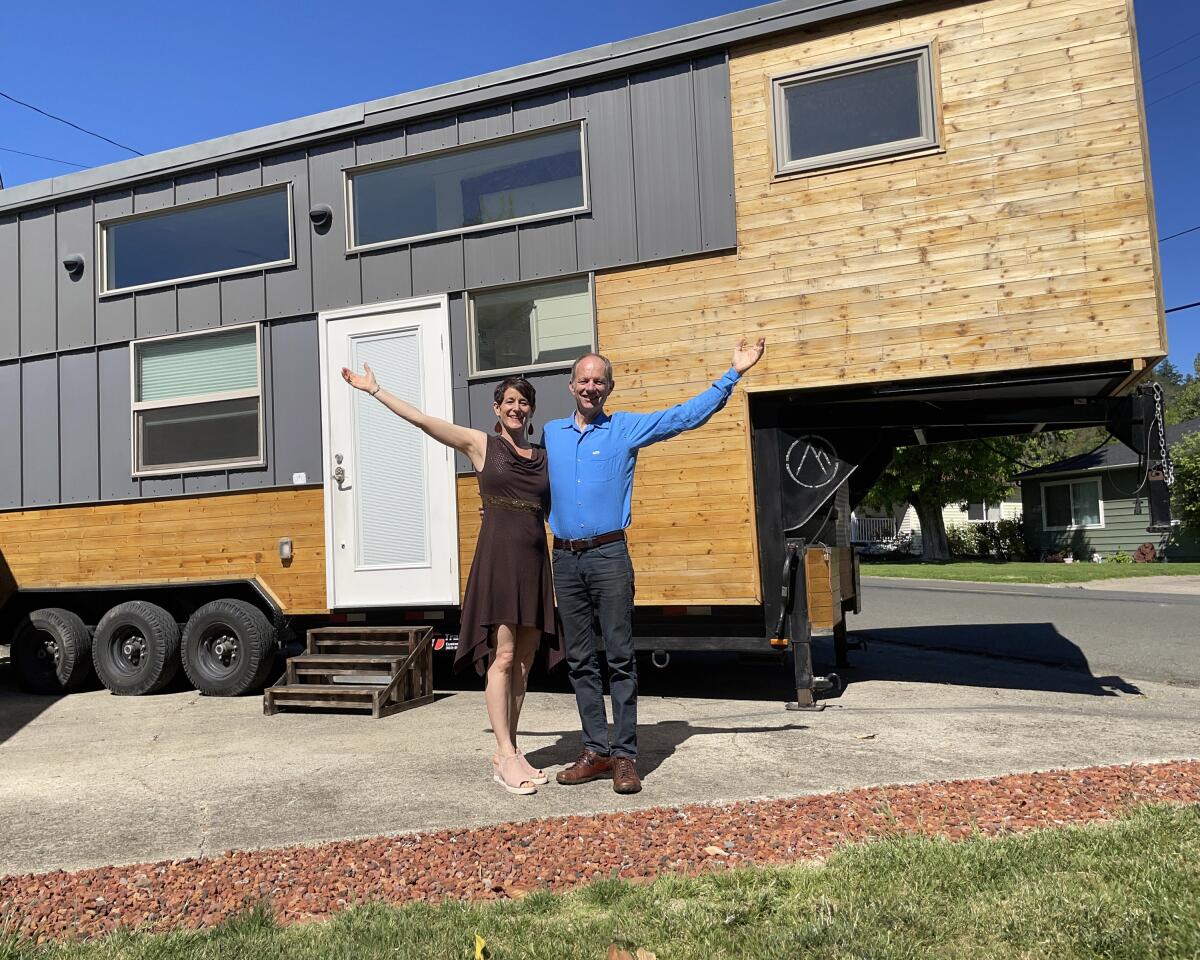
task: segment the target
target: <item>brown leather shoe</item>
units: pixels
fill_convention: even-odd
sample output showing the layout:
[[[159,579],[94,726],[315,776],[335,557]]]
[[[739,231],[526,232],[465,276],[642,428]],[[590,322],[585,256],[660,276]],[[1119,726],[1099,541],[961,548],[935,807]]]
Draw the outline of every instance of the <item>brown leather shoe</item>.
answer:
[[[612,764],[613,790],[619,794],[634,794],[640,792],[642,788],[641,781],[636,769],[634,760],[627,757],[613,757]]]
[[[585,748],[578,758],[569,766],[556,774],[556,781],[561,785],[576,785],[600,779],[607,779],[613,777],[613,760],[607,756],[602,756],[589,749]]]

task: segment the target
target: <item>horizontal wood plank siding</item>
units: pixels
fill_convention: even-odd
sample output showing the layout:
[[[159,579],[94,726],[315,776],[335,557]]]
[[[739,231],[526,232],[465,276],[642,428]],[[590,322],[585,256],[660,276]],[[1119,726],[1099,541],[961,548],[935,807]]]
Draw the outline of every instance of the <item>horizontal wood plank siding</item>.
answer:
[[[0,513],[0,555],[4,568],[2,580],[23,589],[177,583],[258,578],[289,614],[326,612],[322,489],[300,488],[161,500],[64,507]],[[278,555],[278,539],[289,536],[293,542],[293,558],[286,566]]]
[[[1165,349],[1138,90],[1126,0],[987,0],[977,3],[920,5],[734,48],[729,59],[738,251],[606,272],[596,279],[599,347],[616,366],[615,408],[652,411],[698,393],[727,367],[733,338],[766,336],[768,353],[723,411],[701,430],[642,453],[635,488],[633,543],[640,602],[753,602],[759,590],[744,390],[795,389],[1161,356]],[[943,149],[921,155],[784,178],[775,178],[770,94],[772,77],[932,43]]]

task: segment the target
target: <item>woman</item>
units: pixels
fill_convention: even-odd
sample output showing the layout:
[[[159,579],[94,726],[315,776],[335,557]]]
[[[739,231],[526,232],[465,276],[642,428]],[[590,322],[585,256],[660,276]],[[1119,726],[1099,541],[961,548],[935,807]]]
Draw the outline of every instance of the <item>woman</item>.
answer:
[[[364,375],[342,368],[342,376],[352,387],[366,392],[434,439],[466,455],[476,470],[485,511],[466,591],[455,668],[460,669],[470,660],[486,679],[485,699],[498,750],[493,759],[493,778],[513,794],[534,794],[538,785],[549,782],[544,772],[531,766],[516,746],[517,727],[531,665],[539,647],[545,644],[550,667],[563,657],[556,626],[552,582],[544,523],[548,511],[549,489],[545,450],[528,442],[536,398],[535,389],[523,377],[508,377],[494,391],[495,436],[432,417],[380,387],[369,365],[364,365]]]

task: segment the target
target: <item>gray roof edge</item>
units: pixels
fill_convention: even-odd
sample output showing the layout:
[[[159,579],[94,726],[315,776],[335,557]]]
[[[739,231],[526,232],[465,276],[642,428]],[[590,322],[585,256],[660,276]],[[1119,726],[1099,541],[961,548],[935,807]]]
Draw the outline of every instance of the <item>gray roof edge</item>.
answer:
[[[409,114],[440,112],[440,101],[457,100],[454,110],[500,97],[505,87],[526,80],[525,87],[551,87],[565,80],[577,82],[589,75],[600,75],[621,69],[623,61],[664,60],[803,26],[915,2],[911,0],[779,0],[767,4],[621,41],[605,44],[468,78],[212,139],[53,178],[17,185],[0,191],[0,211],[10,211],[176,171],[275,146],[302,141],[363,124],[370,115],[399,111]]]

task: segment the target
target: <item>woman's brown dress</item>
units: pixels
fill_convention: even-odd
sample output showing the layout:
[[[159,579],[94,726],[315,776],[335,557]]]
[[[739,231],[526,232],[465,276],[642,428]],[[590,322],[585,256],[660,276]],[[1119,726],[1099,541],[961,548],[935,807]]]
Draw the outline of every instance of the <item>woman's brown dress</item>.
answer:
[[[561,637],[556,625],[552,577],[544,522],[549,506],[549,483],[545,448],[533,447],[531,459],[523,457],[504,439],[489,435],[483,469],[477,475],[485,512],[465,593],[455,669],[460,670],[472,662],[480,675],[484,674],[494,649],[493,626],[504,623],[535,628],[543,632],[539,652],[545,652],[549,668],[555,666],[564,656]]]

